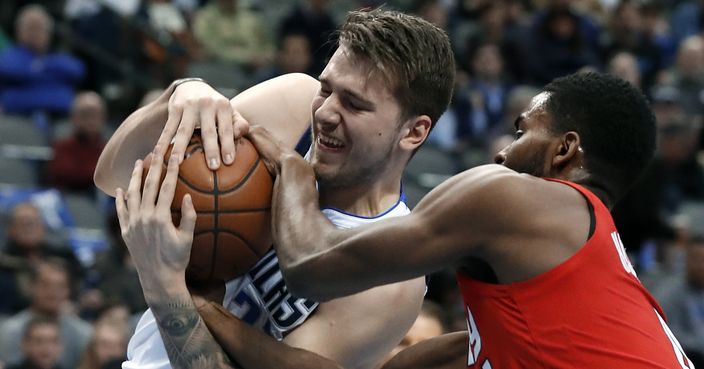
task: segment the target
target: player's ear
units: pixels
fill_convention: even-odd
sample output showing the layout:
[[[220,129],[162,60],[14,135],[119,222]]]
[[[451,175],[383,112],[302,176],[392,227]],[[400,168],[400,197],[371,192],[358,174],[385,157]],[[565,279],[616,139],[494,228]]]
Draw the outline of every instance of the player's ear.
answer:
[[[427,138],[429,134],[432,125],[432,121],[428,115],[421,115],[409,119],[404,125],[401,132],[401,138],[399,143],[402,149],[412,151],[419,147]]]
[[[553,167],[562,168],[571,163],[575,163],[582,160],[581,155],[582,153],[580,135],[572,130],[563,134],[555,149],[555,153],[553,157]]]

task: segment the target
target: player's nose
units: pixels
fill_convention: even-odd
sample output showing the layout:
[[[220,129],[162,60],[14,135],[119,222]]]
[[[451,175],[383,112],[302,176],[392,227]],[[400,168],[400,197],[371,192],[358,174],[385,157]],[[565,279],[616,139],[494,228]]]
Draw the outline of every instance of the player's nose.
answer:
[[[314,113],[315,120],[324,126],[334,126],[338,125],[341,121],[341,116],[339,110],[339,104],[335,101],[337,99],[330,95]]]
[[[500,164],[500,165],[504,163],[506,159],[506,153],[508,146],[507,147],[498,152],[494,157],[494,161],[496,164]]]

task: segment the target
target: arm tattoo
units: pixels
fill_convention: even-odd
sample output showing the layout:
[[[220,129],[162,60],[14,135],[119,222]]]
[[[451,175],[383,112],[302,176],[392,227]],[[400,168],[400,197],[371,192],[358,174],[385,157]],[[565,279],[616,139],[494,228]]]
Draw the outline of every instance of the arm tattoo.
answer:
[[[170,361],[174,369],[189,368],[193,369],[230,368],[236,368],[235,363],[231,362],[227,356],[211,334],[202,320],[190,297],[186,299],[167,301],[161,301],[149,304],[154,314]]]

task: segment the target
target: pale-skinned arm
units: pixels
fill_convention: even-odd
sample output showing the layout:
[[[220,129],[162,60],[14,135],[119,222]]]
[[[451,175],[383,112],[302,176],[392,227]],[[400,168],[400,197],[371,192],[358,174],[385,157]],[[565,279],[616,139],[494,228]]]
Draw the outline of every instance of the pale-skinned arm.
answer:
[[[115,202],[122,235],[137,270],[145,298],[154,315],[172,368],[230,368],[234,367],[208,330],[197,311],[185,282],[185,270],[189,260],[196,215],[190,195],[184,196],[181,206],[181,221],[177,227],[172,223],[170,207],[173,199],[178,171],[178,158],[174,156],[169,157],[167,173],[159,186],[163,164],[162,153],[156,151],[141,190],[143,166],[141,160],[136,161],[126,193],[121,189],[117,190]]]
[[[198,309],[209,329],[231,359],[237,361],[244,369],[268,369],[272,368],[287,369],[348,369],[335,361],[308,350],[289,346],[277,341],[238,319],[218,304],[200,300]],[[456,332],[431,339],[406,348],[383,365],[381,369],[456,369],[467,368],[467,332]]]
[[[311,113],[310,106],[313,97],[320,85],[315,79],[303,74],[288,74],[259,84],[244,91],[230,101],[205,83],[195,81],[183,83],[174,90],[174,83],[155,101],[135,111],[124,121],[110,139],[99,159],[94,177],[97,188],[114,197],[116,187],[126,188],[134,162],[152,152],[157,144],[163,147],[174,141],[173,152],[182,157],[196,124],[201,128],[207,160],[216,164],[212,167],[218,167],[222,161],[229,165],[236,155],[235,140],[248,130],[249,123],[266,127],[287,147],[294,147],[298,140],[309,126]]]
[[[321,303],[314,314],[301,326],[285,337],[284,342],[288,345],[308,350],[331,359],[348,369],[376,368],[381,360],[401,341],[416,319],[425,293],[425,278],[418,278],[411,280],[377,287],[352,295]]]

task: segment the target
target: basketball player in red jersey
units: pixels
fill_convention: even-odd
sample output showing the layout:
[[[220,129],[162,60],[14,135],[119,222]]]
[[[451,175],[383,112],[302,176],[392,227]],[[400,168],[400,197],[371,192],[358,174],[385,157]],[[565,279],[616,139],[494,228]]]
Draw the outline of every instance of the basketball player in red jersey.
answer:
[[[408,216],[349,230],[338,230],[328,224],[318,209],[314,175],[308,163],[282,149],[262,130],[252,130],[252,138],[277,175],[274,223],[277,250],[287,284],[296,293],[316,300],[346,295],[375,286],[427,274],[447,266],[454,266],[465,303],[468,331],[464,339],[449,335],[406,350],[390,361],[386,367],[466,367],[474,369],[563,368],[693,368],[667,326],[661,308],[639,282],[608,211],[638,177],[653,155],[655,142],[655,122],[643,95],[624,81],[604,75],[590,73],[567,76],[549,83],[515,122],[516,140],[496,156],[496,165],[481,166],[456,175],[429,193]]]

